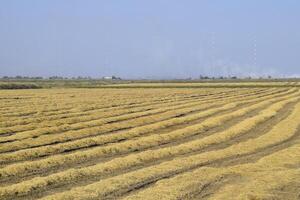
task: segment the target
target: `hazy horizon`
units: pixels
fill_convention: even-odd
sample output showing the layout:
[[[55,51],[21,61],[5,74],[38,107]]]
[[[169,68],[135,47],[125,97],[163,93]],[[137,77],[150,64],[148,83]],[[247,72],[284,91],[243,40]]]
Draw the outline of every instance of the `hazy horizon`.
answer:
[[[33,0],[22,1],[10,0],[1,0],[0,8],[0,76],[63,76],[67,77],[84,76],[90,76],[94,78],[113,75],[131,79],[138,78],[151,78],[155,79],[172,78],[196,78],[200,76],[251,76],[256,77],[270,75],[274,77],[300,77],[300,60],[297,55],[300,50],[300,28],[298,24],[300,20],[300,2],[295,0],[281,1],[277,0],[219,1],[214,0],[200,1],[193,0],[187,1],[172,0],[158,1],[147,1],[129,0],[125,1],[67,0],[47,0],[43,1]]]

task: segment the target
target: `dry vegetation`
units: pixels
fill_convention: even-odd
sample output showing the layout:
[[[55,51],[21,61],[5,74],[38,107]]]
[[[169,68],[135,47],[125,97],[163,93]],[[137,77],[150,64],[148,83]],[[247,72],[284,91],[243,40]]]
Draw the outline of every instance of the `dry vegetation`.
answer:
[[[255,88],[255,83],[249,85],[233,83],[228,87],[216,87],[190,88],[186,85],[181,88],[175,84],[167,88],[159,88],[154,84],[148,86],[138,85],[131,87],[115,85],[119,88],[83,89],[0,90],[0,199],[50,199],[54,200],[77,199],[203,199],[300,199],[300,91],[296,82],[260,83]]]

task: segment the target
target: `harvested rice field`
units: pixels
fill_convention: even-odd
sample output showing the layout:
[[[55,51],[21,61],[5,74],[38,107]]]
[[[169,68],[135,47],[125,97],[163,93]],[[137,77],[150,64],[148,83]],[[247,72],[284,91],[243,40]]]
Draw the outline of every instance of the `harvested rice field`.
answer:
[[[126,87],[79,89],[46,89],[0,90],[0,199],[10,200],[27,199],[59,200],[90,199],[154,200],[197,199],[225,200],[230,199],[300,199],[300,91],[295,82],[279,86],[256,87],[254,83],[251,87],[163,88],[130,88]]]

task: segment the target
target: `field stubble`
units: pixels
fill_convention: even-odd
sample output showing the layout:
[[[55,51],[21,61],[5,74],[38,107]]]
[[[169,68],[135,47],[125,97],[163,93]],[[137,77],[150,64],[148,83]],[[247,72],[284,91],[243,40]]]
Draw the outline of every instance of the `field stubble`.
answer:
[[[109,89],[53,89],[10,91],[0,92],[0,101],[2,106],[0,110],[0,199],[126,199],[292,199],[299,199],[300,173],[300,138],[299,126],[300,116],[300,90],[288,86],[282,87],[220,88],[154,88],[142,89],[137,88]]]

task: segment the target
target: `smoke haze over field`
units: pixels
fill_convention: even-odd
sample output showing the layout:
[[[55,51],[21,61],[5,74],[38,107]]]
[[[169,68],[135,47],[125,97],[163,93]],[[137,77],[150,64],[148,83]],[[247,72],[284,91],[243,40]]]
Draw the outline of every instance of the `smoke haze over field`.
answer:
[[[196,77],[200,75],[215,76],[257,76],[268,75],[285,77],[300,76],[300,61],[299,57],[300,47],[300,2],[296,0],[264,0],[227,1],[207,0],[202,1],[194,0],[185,1],[177,0],[154,0],[150,1],[130,0],[123,1],[87,0],[29,0],[25,1],[9,0],[1,0],[0,8],[0,76],[13,76],[17,75],[30,76],[85,76],[100,77],[108,75],[114,75],[127,78],[177,78]]]

